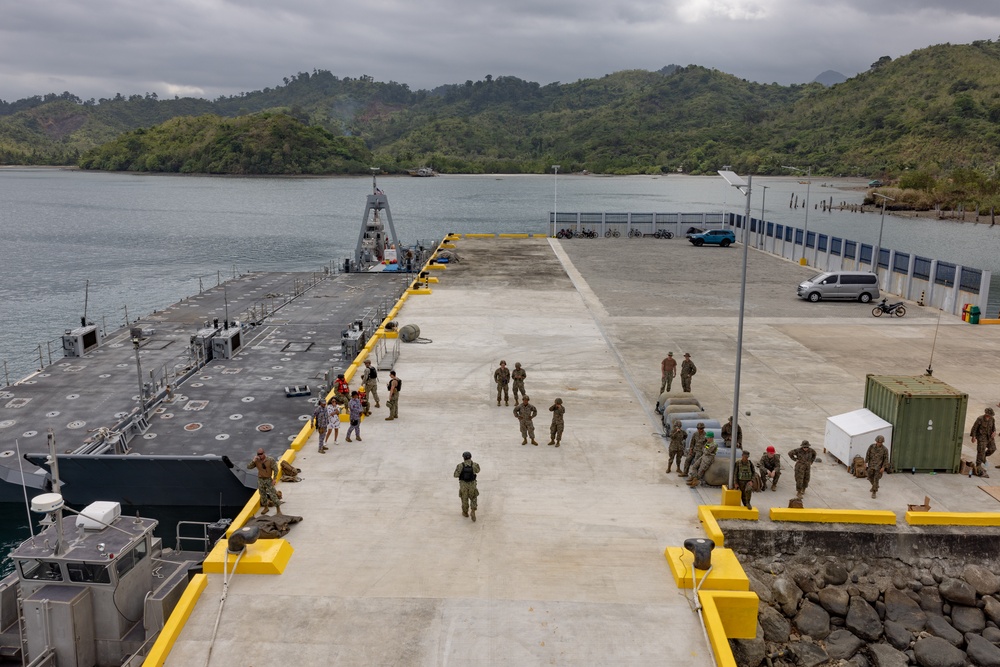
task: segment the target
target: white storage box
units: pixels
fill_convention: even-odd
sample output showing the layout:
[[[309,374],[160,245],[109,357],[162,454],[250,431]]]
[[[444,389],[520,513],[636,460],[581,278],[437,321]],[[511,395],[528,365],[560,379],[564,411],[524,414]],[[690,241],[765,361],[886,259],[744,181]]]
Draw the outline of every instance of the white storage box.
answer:
[[[824,448],[845,465],[849,467],[855,456],[865,456],[869,446],[875,442],[876,436],[881,435],[885,438],[884,444],[891,452],[892,440],[892,424],[879,417],[867,409],[860,409],[851,412],[833,416],[827,419]]]
[[[76,521],[76,527],[82,527],[86,530],[99,530],[112,523],[121,516],[121,503],[105,501],[96,501],[86,506],[81,512]]]

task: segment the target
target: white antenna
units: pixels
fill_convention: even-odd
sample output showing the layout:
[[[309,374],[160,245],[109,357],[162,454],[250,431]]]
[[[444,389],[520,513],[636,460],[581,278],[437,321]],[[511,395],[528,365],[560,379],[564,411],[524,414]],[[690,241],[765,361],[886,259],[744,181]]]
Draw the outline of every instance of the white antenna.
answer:
[[[27,494],[27,490],[25,485],[25,481],[23,467],[23,460],[19,448],[19,440],[15,438],[15,443],[19,466],[22,487],[28,520],[28,526],[32,538],[34,538],[33,521],[31,516],[30,505]]]

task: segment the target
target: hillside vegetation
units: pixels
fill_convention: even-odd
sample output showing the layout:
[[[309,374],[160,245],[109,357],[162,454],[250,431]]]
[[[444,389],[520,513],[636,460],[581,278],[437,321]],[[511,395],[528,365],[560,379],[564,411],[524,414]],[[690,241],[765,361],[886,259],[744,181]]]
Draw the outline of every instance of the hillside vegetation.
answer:
[[[0,164],[80,164],[89,168],[186,170],[231,173],[317,173],[365,172],[374,163],[391,172],[428,164],[443,173],[542,173],[559,163],[564,171],[624,174],[676,172],[710,173],[727,164],[740,173],[789,174],[781,165],[812,166],[814,174],[849,174],[891,180],[909,176],[932,201],[946,192],[991,189],[1000,145],[1000,42],[982,41],[967,45],[936,45],[894,60],[883,56],[870,70],[829,88],[817,83],[787,86],[757,84],[699,66],[670,66],[658,71],[625,71],[566,84],[541,85],[505,75],[417,91],[395,82],[375,82],[371,77],[341,78],[322,70],[290,76],[279,86],[210,101],[190,98],[162,100],[151,94],[83,101],[68,93],[0,103]]]

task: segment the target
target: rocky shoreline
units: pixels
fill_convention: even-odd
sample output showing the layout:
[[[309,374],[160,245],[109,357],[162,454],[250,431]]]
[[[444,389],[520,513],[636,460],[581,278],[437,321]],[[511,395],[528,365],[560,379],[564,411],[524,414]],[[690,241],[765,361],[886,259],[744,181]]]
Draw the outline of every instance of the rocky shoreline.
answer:
[[[760,598],[756,639],[730,641],[739,667],[786,666],[904,667],[911,664],[923,667],[1000,667],[1000,578],[984,565],[959,563],[941,559],[919,558],[909,564],[895,559],[863,559],[811,557],[742,558],[752,589]]]

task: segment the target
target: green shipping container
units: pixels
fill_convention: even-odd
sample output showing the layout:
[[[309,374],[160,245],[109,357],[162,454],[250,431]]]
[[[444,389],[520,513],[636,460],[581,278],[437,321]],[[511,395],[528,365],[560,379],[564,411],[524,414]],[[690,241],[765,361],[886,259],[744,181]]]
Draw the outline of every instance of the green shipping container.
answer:
[[[968,395],[931,376],[884,376],[868,375],[865,388],[864,407],[893,425],[892,445],[890,453],[890,461],[895,471],[944,472],[959,472],[968,400]]]

